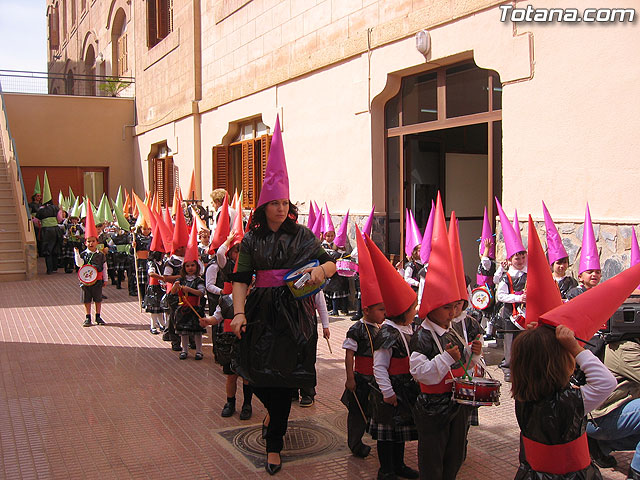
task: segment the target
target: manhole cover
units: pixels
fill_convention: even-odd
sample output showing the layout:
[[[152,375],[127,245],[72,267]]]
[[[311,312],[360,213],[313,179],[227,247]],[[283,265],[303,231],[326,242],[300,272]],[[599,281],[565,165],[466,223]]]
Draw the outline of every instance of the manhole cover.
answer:
[[[285,460],[290,462],[295,460],[323,455],[341,448],[344,441],[340,439],[330,430],[311,421],[305,420],[289,421],[288,429],[284,439],[284,448],[281,454]],[[265,460],[266,441],[261,438],[261,425],[217,432],[227,441],[257,467],[261,467]]]

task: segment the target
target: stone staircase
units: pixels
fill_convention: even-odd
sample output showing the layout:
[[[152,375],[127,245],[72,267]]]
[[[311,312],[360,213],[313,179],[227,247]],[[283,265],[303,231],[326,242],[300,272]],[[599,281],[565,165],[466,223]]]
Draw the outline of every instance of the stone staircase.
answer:
[[[26,280],[27,278],[27,268],[25,256],[25,248],[20,227],[18,214],[16,216],[16,210],[23,207],[15,199],[9,172],[2,148],[0,148],[0,282]]]

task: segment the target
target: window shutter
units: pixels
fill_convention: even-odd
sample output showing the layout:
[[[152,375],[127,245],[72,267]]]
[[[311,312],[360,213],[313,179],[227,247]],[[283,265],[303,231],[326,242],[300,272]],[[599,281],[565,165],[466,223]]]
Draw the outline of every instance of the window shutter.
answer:
[[[162,206],[167,207],[171,206],[173,203],[173,198],[175,191],[176,187],[178,184],[177,178],[178,176],[177,169],[174,164],[172,157],[165,157],[165,174],[164,195],[163,193],[164,202],[160,202]]]
[[[162,205],[165,205],[165,191],[164,187],[165,181],[165,158],[154,158],[153,161],[153,189],[154,193],[158,195],[159,200]]]
[[[168,0],[168,33],[170,33],[174,30],[173,17],[173,0]]]
[[[49,20],[49,30],[50,50],[57,50],[59,47],[59,10],[57,6],[50,11]]]
[[[228,154],[228,146],[219,145],[214,147],[213,152],[213,189],[223,188],[229,192],[230,186],[230,178]]]
[[[157,36],[158,40],[165,38],[168,34],[169,23],[169,19],[168,15],[169,11],[168,4],[168,0],[157,0],[157,8],[156,6],[157,14],[156,16],[157,20]]]
[[[260,187],[264,180],[268,158],[272,137],[272,135],[265,134],[260,137],[261,150],[260,155]]]
[[[153,47],[157,42],[157,29],[156,6],[156,0],[147,0],[147,11],[148,45],[149,48]]]
[[[257,164],[255,153],[255,140],[248,140],[241,143],[242,151],[241,155],[242,165],[242,181],[243,203],[243,208],[255,208],[258,198],[258,191],[256,170]]]
[[[117,39],[117,57],[118,61],[117,70],[118,77],[122,77],[128,69],[127,60],[127,35],[126,33]]]

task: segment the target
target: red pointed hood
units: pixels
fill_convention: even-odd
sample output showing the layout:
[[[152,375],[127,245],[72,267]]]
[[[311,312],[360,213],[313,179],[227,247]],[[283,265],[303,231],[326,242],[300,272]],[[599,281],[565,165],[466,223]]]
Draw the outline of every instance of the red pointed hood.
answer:
[[[362,306],[367,307],[383,302],[383,300],[376,274],[371,258],[370,253],[365,243],[365,241],[359,229],[356,224],[356,238],[358,254],[358,264]]]
[[[153,228],[152,239],[151,244],[149,250],[151,251],[155,251],[163,253],[167,253],[163,240],[162,235],[160,228],[160,223],[163,221],[161,220],[156,223],[154,230]]]
[[[209,253],[211,254],[225,242],[230,232],[230,221],[228,199],[228,195],[225,196],[218,219],[213,237],[210,244]],[[240,211],[237,215],[241,215]]]
[[[199,257],[198,246],[198,230],[197,223],[193,222],[185,252],[184,258],[184,262],[197,261]]]
[[[177,209],[174,228],[173,232],[172,245],[172,252],[175,253],[178,249],[182,247],[186,247],[189,239],[189,232],[181,205]]]
[[[448,240],[450,247],[452,260],[460,297],[459,300],[469,301],[469,297],[466,284],[462,253],[460,245],[459,237],[458,222],[454,211],[453,210],[450,220],[448,234]]]
[[[85,200],[87,208],[86,208],[85,231],[85,238],[93,237],[98,238],[98,236],[93,214],[93,210],[90,199],[87,196]]]

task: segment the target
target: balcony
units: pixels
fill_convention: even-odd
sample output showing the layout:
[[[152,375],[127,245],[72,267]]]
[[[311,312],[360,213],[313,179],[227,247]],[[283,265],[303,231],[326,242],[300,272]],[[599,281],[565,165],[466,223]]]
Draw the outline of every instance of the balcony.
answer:
[[[14,70],[0,70],[0,85],[4,93],[26,93],[30,94],[114,97],[135,98],[135,79],[131,77],[119,77],[77,74],[70,72],[66,74],[60,73],[24,71]]]

